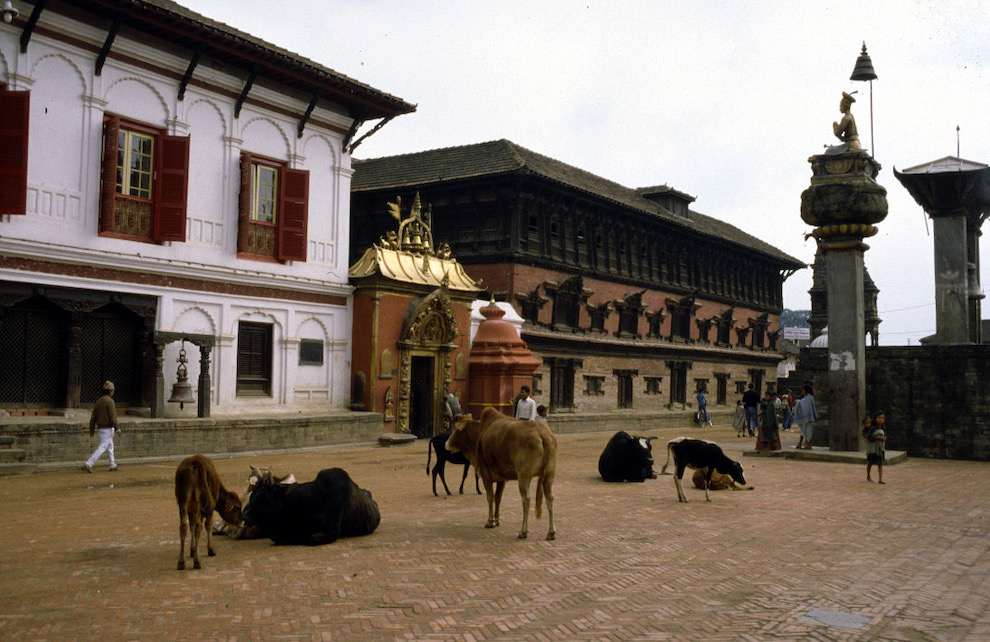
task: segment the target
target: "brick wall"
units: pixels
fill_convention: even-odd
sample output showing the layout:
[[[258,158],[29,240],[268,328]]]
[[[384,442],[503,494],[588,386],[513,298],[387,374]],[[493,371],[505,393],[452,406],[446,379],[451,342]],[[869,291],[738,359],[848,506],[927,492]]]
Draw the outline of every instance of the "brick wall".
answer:
[[[887,417],[887,449],[904,450],[912,457],[922,457],[990,461],[990,345],[955,345],[948,346],[877,347],[867,349],[866,395],[869,412],[883,410]],[[790,380],[815,381],[816,401],[821,400],[820,409],[827,413],[827,375],[824,349],[803,349],[798,360],[799,370],[792,374]],[[815,444],[821,443],[816,433]]]

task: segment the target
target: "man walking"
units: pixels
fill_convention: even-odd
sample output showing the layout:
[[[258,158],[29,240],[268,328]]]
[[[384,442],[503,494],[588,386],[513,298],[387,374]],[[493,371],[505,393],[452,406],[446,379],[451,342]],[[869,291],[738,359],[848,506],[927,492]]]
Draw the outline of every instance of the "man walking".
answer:
[[[93,467],[104,452],[108,452],[110,471],[112,472],[117,470],[114,452],[114,434],[121,432],[118,421],[113,398],[115,387],[112,381],[106,380],[103,385],[102,396],[95,402],[90,421],[90,436],[99,435],[99,444],[91,456],[83,466],[82,470],[89,473],[93,473]]]
[[[745,410],[746,420],[746,426],[750,437],[755,436],[760,399],[759,393],[754,388],[754,384],[749,382],[747,391],[743,395],[742,399]]]

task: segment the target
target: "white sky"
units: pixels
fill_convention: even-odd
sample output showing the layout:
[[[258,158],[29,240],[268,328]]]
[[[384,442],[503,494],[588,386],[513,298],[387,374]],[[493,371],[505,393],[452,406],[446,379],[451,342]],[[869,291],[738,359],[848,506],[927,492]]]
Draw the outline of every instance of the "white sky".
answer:
[[[985,103],[990,96],[990,4],[977,0],[799,1],[735,0],[718,1],[546,0],[450,1],[408,0],[178,0],[190,8],[419,106],[415,114],[398,117],[360,145],[354,156],[368,158],[504,139],[632,188],[664,183],[696,197],[693,209],[737,226],[809,264],[814,258],[814,242],[803,237],[811,228],[800,220],[800,198],[811,177],[808,157],[835,143],[830,124],[839,118],[840,92],[859,90],[853,110],[863,143],[884,167],[877,180],[888,190],[889,213],[864,260],[878,287],[882,345],[903,345],[935,332],[932,224],[891,172],[957,153],[956,126],[961,128],[961,157],[990,164],[990,121]],[[873,141],[870,132],[870,84],[848,80],[864,40],[879,78],[873,82]],[[785,308],[808,309],[811,269],[794,274],[784,285]],[[990,286],[990,253],[982,268],[982,282]]]

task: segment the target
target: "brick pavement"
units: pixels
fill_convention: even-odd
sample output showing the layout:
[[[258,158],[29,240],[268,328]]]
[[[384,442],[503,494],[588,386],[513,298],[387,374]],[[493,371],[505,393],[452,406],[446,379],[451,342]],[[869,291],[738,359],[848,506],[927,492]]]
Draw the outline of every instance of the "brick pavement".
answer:
[[[610,434],[561,435],[556,495],[558,540],[545,542],[546,518],[531,523],[531,540],[517,540],[521,506],[514,488],[506,488],[501,528],[485,530],[486,504],[477,494],[434,498],[426,472],[426,442],[400,447],[355,446],[216,461],[226,484],[239,490],[250,464],[271,465],[310,480],[320,468],[339,465],[375,494],[384,518],[375,534],[320,547],[272,547],[268,541],[233,541],[217,537],[217,557],[203,557],[203,570],[175,571],[178,537],[172,482],[176,462],[134,464],[112,474],[101,467],[95,475],[66,471],[0,479],[0,497],[6,517],[0,525],[0,640],[122,639],[233,640],[990,640],[990,498],[983,489],[990,463],[914,460],[885,469],[887,485],[868,484],[863,466],[739,456],[752,443],[719,429],[705,431],[743,464],[754,491],[714,493],[710,504],[688,483],[689,505],[678,504],[670,475],[642,484],[604,484],[597,475],[597,459]],[[684,431],[661,431],[659,443]],[[449,483],[460,475],[449,467]]]

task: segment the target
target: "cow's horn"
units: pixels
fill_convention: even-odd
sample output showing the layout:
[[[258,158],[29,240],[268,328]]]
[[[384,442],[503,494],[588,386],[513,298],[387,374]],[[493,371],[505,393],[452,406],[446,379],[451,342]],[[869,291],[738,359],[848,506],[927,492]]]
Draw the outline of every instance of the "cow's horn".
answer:
[[[252,465],[253,466],[250,466],[252,473],[253,477],[254,475],[260,482],[263,478],[264,480],[264,475],[259,469]]]

